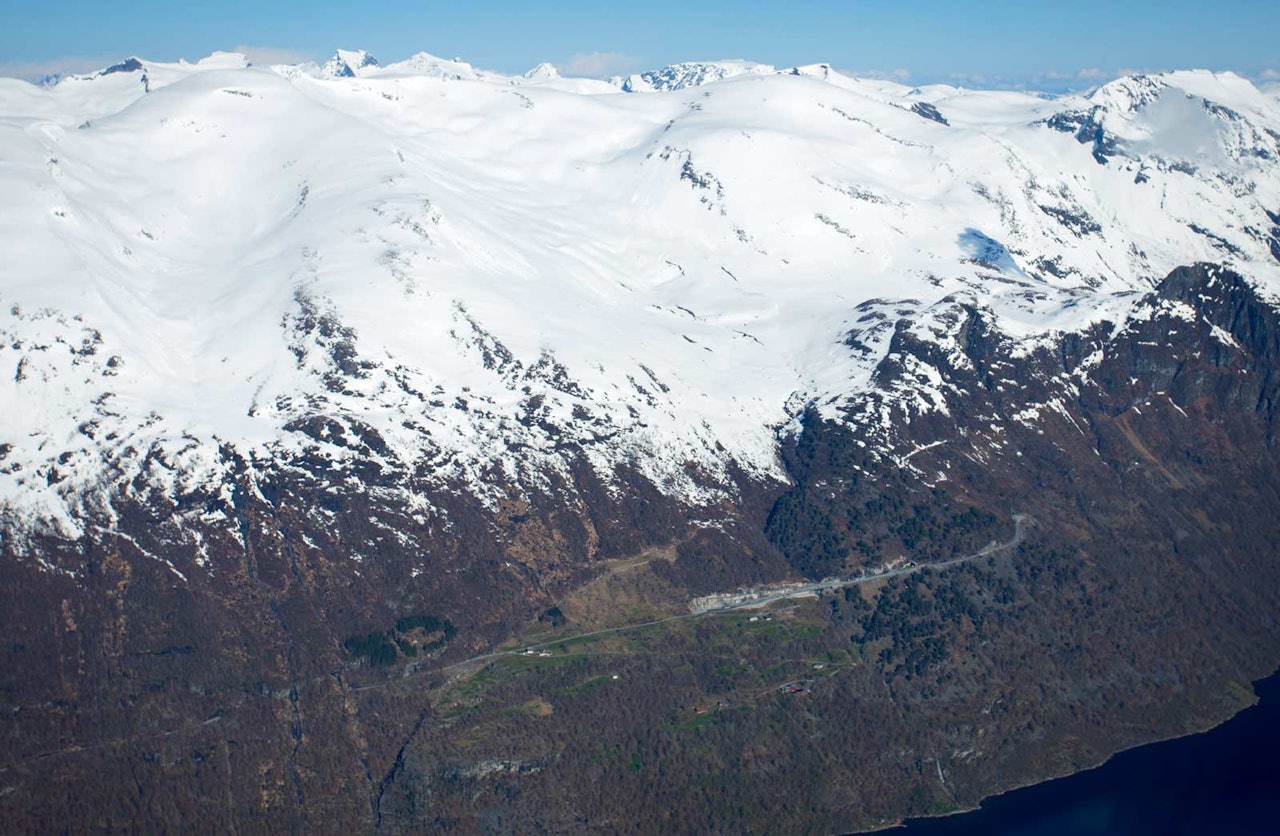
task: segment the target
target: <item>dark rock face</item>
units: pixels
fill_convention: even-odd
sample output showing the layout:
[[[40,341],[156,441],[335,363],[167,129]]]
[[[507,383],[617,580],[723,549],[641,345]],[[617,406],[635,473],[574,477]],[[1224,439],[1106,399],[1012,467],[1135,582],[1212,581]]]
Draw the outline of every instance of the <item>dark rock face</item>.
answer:
[[[949,126],[949,123],[937,108],[937,107],[929,103],[921,102],[917,102],[912,107],[911,111],[924,118]]]
[[[1050,117],[1045,124],[1056,131],[1073,134],[1079,143],[1092,146],[1092,155],[1099,164],[1106,165],[1110,158],[1120,153],[1119,145],[1115,137],[1107,133],[1100,117],[1101,108],[1095,107],[1089,111],[1063,112]]]
[[[1126,325],[1104,322],[1024,348],[995,331],[982,308],[959,300],[943,317],[946,343],[921,340],[904,312],[870,391],[849,404],[842,422],[806,412],[803,433],[782,443],[790,486],[735,481],[735,501],[691,515],[633,472],[606,488],[585,462],[541,494],[488,504],[462,493],[430,488],[431,515],[405,503],[403,488],[427,483],[378,466],[378,436],[316,417],[298,429],[328,439],[340,434],[360,461],[243,461],[226,451],[228,486],[208,485],[171,506],[139,486],[80,541],[31,544],[54,571],[0,559],[1,812],[15,830],[153,828],[197,821],[210,829],[386,831],[838,831],[965,807],[995,790],[1091,765],[1121,747],[1218,722],[1244,704],[1239,684],[1271,671],[1280,659],[1280,530],[1280,461],[1275,452],[1280,316],[1240,275],[1202,264],[1172,272]],[[641,630],[549,646],[556,656],[468,661],[501,645],[591,632],[597,612],[625,625],[679,616],[688,597],[793,577],[844,576],[900,558],[926,564],[974,554],[995,540],[1010,545],[985,557],[792,601],[756,623],[746,613],[657,623]],[[885,393],[921,385],[923,368],[942,380],[940,410],[908,413]],[[666,546],[667,558],[636,565],[604,563]],[[862,420],[872,407],[889,411],[888,425]],[[1013,541],[1013,514],[1029,520]]]
[[[126,60],[113,65],[101,71],[99,75],[104,76],[119,73],[130,73],[140,71],[144,69],[143,64],[136,58],[130,58]]]
[[[1280,263],[1280,213],[1274,213],[1267,211],[1266,213],[1272,225],[1269,232],[1268,239],[1269,248],[1273,257]]]

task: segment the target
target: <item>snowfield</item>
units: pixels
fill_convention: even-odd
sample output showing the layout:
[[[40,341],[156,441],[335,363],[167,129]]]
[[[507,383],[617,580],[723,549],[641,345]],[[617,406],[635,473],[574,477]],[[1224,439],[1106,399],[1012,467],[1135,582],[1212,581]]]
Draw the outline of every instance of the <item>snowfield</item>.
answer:
[[[1235,75],[1188,72],[1120,79],[1088,95],[1058,98],[850,79],[823,65],[781,70],[745,62],[690,64],[610,82],[562,78],[549,64],[513,78],[424,54],[383,68],[363,53],[341,52],[322,67],[254,67],[241,56],[218,54],[192,65],[132,61],[45,87],[0,78],[0,509],[3,536],[81,536],[89,520],[110,521],[113,494],[145,489],[170,498],[226,477],[228,450],[258,466],[308,450],[334,460],[366,454],[386,467],[490,497],[543,486],[579,450],[606,482],[624,464],[691,505],[716,501],[734,467],[761,479],[782,479],[777,442],[807,406],[847,420],[898,326],[945,343],[945,313],[961,303],[984,309],[1003,332],[1028,344],[1105,319],[1122,321],[1139,296],[1176,266],[1206,260],[1225,264],[1280,294],[1280,101]],[[901,395],[913,410],[937,409],[940,399],[926,388]],[[358,454],[348,436],[371,437],[379,439]]]

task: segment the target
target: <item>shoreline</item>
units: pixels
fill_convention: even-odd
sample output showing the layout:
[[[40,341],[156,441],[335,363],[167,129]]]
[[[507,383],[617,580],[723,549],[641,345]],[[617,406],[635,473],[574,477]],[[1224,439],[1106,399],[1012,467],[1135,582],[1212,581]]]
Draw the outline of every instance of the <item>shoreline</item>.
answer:
[[[924,825],[983,811],[989,802],[1004,798],[1018,792],[1089,774],[1105,767],[1120,756],[1143,749],[1209,734],[1232,722],[1246,712],[1260,705],[1263,700],[1258,691],[1259,684],[1274,679],[1280,679],[1280,666],[1276,666],[1270,673],[1249,681],[1254,698],[1250,703],[1239,708],[1226,717],[1203,728],[1135,744],[1116,750],[1094,765],[1052,776],[1015,785],[984,796],[976,805],[934,815],[912,816],[866,830],[847,831],[845,836],[859,836],[866,834],[905,830],[915,824]]]

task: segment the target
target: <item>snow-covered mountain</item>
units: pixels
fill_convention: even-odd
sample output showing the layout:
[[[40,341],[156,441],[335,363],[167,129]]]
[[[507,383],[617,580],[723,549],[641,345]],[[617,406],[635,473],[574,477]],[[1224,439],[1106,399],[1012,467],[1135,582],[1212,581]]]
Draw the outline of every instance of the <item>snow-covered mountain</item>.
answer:
[[[521,75],[512,76],[478,68],[459,58],[446,59],[422,51],[404,60],[383,66],[373,56],[362,50],[340,50],[322,65],[279,66],[274,69],[287,77],[306,75],[323,79],[353,79],[430,78],[445,81],[481,81],[512,86],[538,85],[582,94],[616,92],[616,85],[601,80],[581,78],[563,78],[554,65],[544,62]]]
[[[319,69],[320,76],[326,78],[354,78],[377,70],[381,67],[375,57],[363,50],[352,51],[340,49],[323,65]]]
[[[670,65],[660,70],[644,72],[623,77],[615,77],[611,82],[625,92],[668,92],[707,84],[741,76],[770,75],[779,72],[773,66],[740,60],[709,62],[687,62]]]
[[[264,473],[280,461],[319,460],[352,470],[372,460],[391,483],[467,491],[491,504],[560,483],[580,459],[606,484],[626,469],[691,507],[733,496],[735,479],[782,480],[777,444],[810,406],[837,420],[877,421],[858,409],[897,328],[945,342],[935,324],[959,303],[985,310],[1000,331],[1032,347],[1053,335],[1124,317],[1136,298],[1176,266],[1198,261],[1228,262],[1270,293],[1280,289],[1280,104],[1235,75],[1188,72],[1120,79],[1088,95],[1061,99],[850,79],[823,65],[784,71],[745,62],[672,66],[617,86],[561,78],[549,65],[513,79],[424,54],[384,68],[365,52],[341,52],[316,72],[248,66],[242,56],[218,55],[191,65],[134,60],[45,88],[0,79],[0,233],[7,254],[0,268],[0,364],[6,408],[0,415],[0,501],[8,538],[42,531],[71,539],[111,520],[113,504],[126,494],[177,507],[196,488],[228,481],[234,459]],[[895,396],[911,414],[944,408],[941,393],[924,386]]]
[[[1248,702],[1239,685],[1274,670],[1280,651],[1274,517],[1280,512],[1280,102],[1235,75],[1188,72],[1124,78],[1087,94],[1060,98],[852,78],[823,63],[777,70],[741,62],[675,66],[626,83],[564,77],[548,64],[511,77],[425,54],[384,67],[362,52],[342,51],[324,65],[257,67],[235,53],[170,64],[137,58],[42,86],[0,79],[0,586],[1,815],[17,831],[172,828],[375,831],[853,831],[978,802],[984,795],[1095,763],[1117,749],[1217,722]],[[746,587],[817,596],[754,599],[779,618],[690,611],[690,601]],[[625,820],[662,797],[663,816]]]

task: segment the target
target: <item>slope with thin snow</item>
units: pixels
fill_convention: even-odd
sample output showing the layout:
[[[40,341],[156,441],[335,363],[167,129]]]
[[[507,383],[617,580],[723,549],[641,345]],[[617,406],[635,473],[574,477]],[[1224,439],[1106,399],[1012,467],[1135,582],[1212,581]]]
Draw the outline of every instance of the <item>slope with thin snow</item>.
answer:
[[[1237,76],[1197,72],[1122,79],[1087,96],[1050,100],[1023,94],[905,86],[848,78],[823,65],[785,71],[744,63],[681,65],[621,85],[561,78],[550,66],[509,78],[424,54],[384,68],[364,52],[340,52],[322,68],[259,68],[225,54],[194,64],[135,63],[115,72],[66,79],[46,89],[0,80],[0,239],[0,382],[8,408],[0,416],[0,497],[7,531],[79,536],[88,517],[110,517],[113,496],[142,487],[171,498],[226,477],[228,450],[259,465],[290,456],[375,457],[380,466],[490,498],[543,488],[581,455],[606,483],[619,467],[633,468],[665,493],[697,506],[733,493],[733,472],[778,481],[777,441],[809,406],[836,420],[877,420],[853,409],[899,326],[945,342],[933,324],[959,302],[987,311],[998,329],[1032,347],[1050,334],[1123,319],[1138,294],[1181,263],[1224,261],[1271,293],[1280,290],[1280,105]],[[926,385],[895,395],[909,412],[940,409],[943,399]]]

